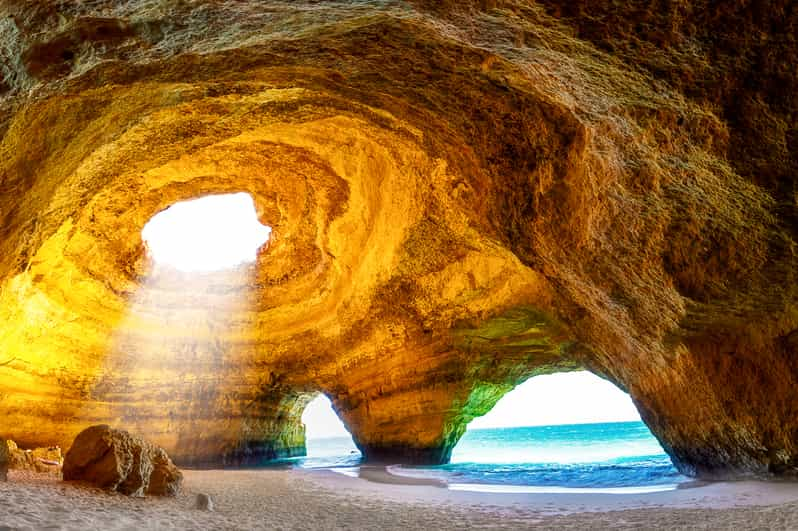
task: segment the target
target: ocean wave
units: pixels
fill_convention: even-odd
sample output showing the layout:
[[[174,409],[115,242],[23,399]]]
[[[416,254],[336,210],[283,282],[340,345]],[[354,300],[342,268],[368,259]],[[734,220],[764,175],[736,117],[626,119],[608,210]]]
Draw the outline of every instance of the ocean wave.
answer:
[[[450,485],[485,485],[492,486],[615,489],[675,486],[690,479],[679,474],[656,440],[642,423],[638,422],[511,428],[491,428],[468,431],[455,450],[451,464],[427,467],[399,465],[390,467],[391,474],[420,479],[434,479]],[[360,464],[361,457],[352,444],[341,437],[322,444],[309,458],[301,459],[297,464],[305,468],[328,468],[355,467]]]

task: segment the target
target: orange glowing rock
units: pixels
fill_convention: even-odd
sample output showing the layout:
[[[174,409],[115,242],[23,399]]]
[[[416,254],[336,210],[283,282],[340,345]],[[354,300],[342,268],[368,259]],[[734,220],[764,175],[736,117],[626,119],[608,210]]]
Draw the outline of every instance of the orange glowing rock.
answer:
[[[85,427],[104,422],[132,430],[166,449],[178,462],[238,463],[303,453],[302,410],[317,392],[326,392],[368,459],[444,461],[469,420],[486,412],[511,387],[536,374],[587,367],[628,391],[651,429],[683,472],[708,476],[793,473],[798,465],[798,267],[796,260],[798,74],[795,41],[784,37],[798,15],[782,0],[753,17],[753,6],[676,3],[671,10],[607,1],[406,2],[362,7],[298,2],[175,2],[145,10],[143,1],[75,3],[6,1],[0,9],[0,37],[13,57],[3,67],[0,102],[0,434],[28,446],[68,445]],[[141,228],[158,212],[181,200],[237,191],[251,194],[261,223],[272,227],[270,242],[250,265],[212,273],[155,272],[141,240]]]

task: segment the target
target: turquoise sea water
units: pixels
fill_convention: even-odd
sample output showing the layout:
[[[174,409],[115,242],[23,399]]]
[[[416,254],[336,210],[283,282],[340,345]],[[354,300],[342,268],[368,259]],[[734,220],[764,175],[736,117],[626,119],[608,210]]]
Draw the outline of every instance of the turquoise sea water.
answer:
[[[688,479],[677,472],[657,441],[642,422],[609,423],[507,428],[474,429],[468,430],[454,450],[450,464],[430,467],[393,466],[389,468],[391,473],[410,477],[439,479],[453,488],[465,485],[482,485],[487,490],[500,487],[530,487],[596,489],[674,487]],[[360,455],[348,437],[308,440],[308,457],[298,460],[297,465],[307,468],[351,468],[359,465]]]

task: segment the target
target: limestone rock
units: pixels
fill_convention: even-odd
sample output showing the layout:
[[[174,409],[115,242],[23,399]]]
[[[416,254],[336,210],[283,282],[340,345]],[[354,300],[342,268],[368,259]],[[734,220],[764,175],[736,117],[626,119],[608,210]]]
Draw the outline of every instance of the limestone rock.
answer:
[[[157,447],[151,451],[152,469],[146,493],[148,494],[162,496],[175,496],[179,493],[182,483],[183,478],[182,474],[169,457],[164,449]]]
[[[8,449],[7,443],[4,439],[0,439],[0,481],[7,481],[7,476],[9,468],[10,455]]]
[[[213,502],[211,498],[208,494],[201,493],[197,494],[195,507],[199,510],[210,511],[214,510]]]
[[[699,476],[790,475],[798,470],[798,100],[798,13],[792,0],[642,2],[550,0],[355,2],[219,2],[4,0],[0,5],[0,391],[1,434],[29,446],[66,445],[92,422],[119,423],[162,447],[179,463],[250,463],[304,452],[303,407],[319,392],[326,393],[368,459],[444,462],[471,419],[487,412],[503,394],[532,375],[587,368],[628,391],[646,422],[681,471]],[[247,266],[197,276],[155,267],[140,236],[149,218],[180,200],[243,190],[252,195],[260,221],[273,228],[271,243]],[[107,454],[100,479],[132,491],[149,471],[148,460],[129,449]]]
[[[4,466],[6,470],[10,469],[30,471],[55,475],[59,475],[61,471],[62,458],[60,448],[54,447],[27,449],[20,449],[14,441],[8,440],[0,439],[0,467]]]
[[[80,433],[67,453],[64,460],[63,473],[64,480],[76,480],[85,481],[101,488],[120,492],[126,495],[140,497],[146,494],[174,496],[178,493],[182,482],[182,475],[169,458],[165,451],[125,431],[113,429],[106,425],[91,426]]]

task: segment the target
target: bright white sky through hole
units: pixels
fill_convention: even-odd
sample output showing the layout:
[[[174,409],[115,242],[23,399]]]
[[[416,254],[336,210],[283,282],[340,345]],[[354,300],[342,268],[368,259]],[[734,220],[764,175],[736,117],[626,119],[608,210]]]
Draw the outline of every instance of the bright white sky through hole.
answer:
[[[347,436],[349,433],[333,409],[330,399],[325,394],[320,394],[306,406],[302,416],[302,420],[306,426],[306,439],[312,439]]]
[[[553,425],[631,421],[640,420],[640,416],[630,397],[613,384],[589,372],[580,371],[539,376],[529,379],[504,396],[487,415],[474,419],[469,425],[470,428],[538,426]]]
[[[632,421],[640,420],[639,414],[629,396],[611,383],[589,372],[560,373],[535,377],[518,386],[502,398],[489,413],[470,422],[469,428],[510,427]],[[306,425],[306,435],[308,439],[345,436],[349,434],[334,411],[328,398],[321,394],[308,405],[301,418]]]
[[[242,263],[255,260],[258,248],[268,240],[272,228],[263,225],[258,221],[252,197],[246,193],[212,195],[193,200],[179,202],[154,216],[142,229],[142,238],[147,244],[152,257],[157,263],[169,265],[183,271],[195,272],[219,270],[234,267]]]

